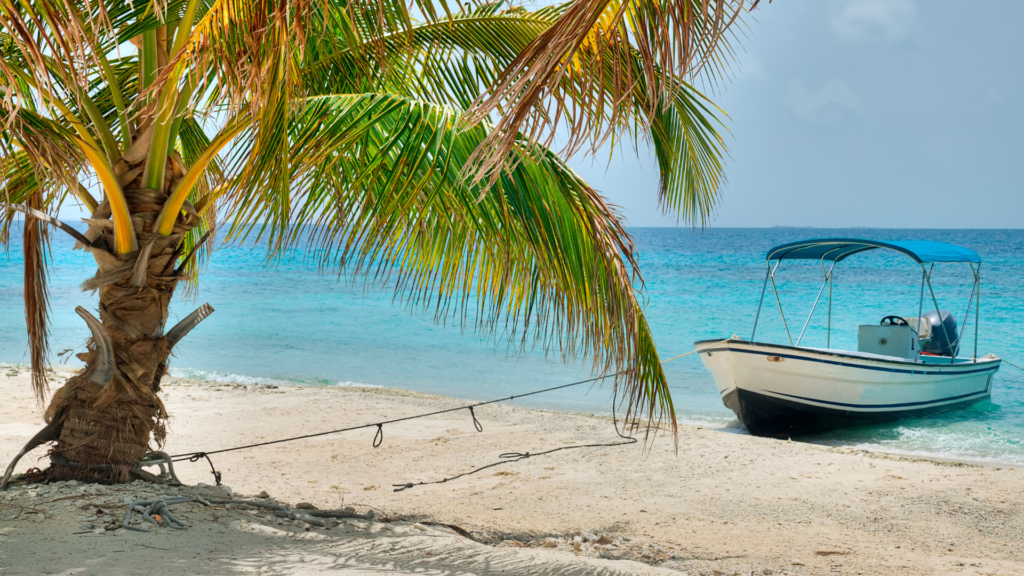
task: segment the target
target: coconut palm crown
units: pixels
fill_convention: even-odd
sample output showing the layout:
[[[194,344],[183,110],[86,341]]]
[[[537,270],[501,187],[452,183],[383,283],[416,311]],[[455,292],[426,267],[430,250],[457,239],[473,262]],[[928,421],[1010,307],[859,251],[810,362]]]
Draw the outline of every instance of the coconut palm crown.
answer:
[[[93,255],[98,269],[81,287],[99,294],[97,314],[77,309],[91,330],[82,370],[54,393],[46,410],[47,426],[29,445],[54,440],[48,477],[121,483],[142,472],[134,468],[153,443],[163,443],[166,413],[158,393],[174,345],[212,309],[202,307],[176,327],[166,327],[168,305],[179,283],[195,282],[217,230],[228,240],[265,244],[269,263],[289,249],[305,251],[327,270],[386,285],[412,307],[468,321],[483,333],[502,335],[516,350],[537,344],[568,359],[587,356],[598,373],[617,373],[630,421],[675,422],[669,389],[634,286],[641,285],[635,248],[618,214],[548,146],[561,125],[569,140],[564,153],[647,136],[657,157],[663,207],[689,221],[702,221],[712,208],[722,179],[723,146],[712,105],[684,78],[719,78],[731,56],[729,25],[745,8],[743,0],[583,0],[531,10],[498,2],[460,5],[426,0],[301,0],[277,3],[257,0],[0,0],[0,80],[2,84],[0,170],[4,241],[18,212],[24,213],[25,302],[35,391],[42,402],[46,393],[48,237],[60,226]],[[52,218],[67,203],[77,203],[91,213],[83,233]]]

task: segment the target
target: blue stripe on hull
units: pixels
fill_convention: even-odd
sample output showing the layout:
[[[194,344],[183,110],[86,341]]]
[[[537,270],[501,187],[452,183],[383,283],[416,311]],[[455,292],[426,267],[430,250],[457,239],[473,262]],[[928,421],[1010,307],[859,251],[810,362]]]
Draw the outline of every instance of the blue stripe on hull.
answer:
[[[989,372],[994,372],[998,370],[999,366],[968,370],[955,370],[945,369],[932,371],[912,369],[912,370],[875,366],[828,360],[821,358],[812,358],[775,352],[767,352],[763,350],[752,350],[737,348],[722,347],[703,350],[699,353],[725,351],[768,356],[777,356],[785,358],[861,369],[894,373],[900,373],[916,375],[960,375]],[[950,368],[960,368],[952,364]],[[816,352],[808,351],[811,355]],[[878,361],[872,360],[864,359],[868,361]]]
[[[966,399],[972,396],[984,395],[988,393],[988,389],[980,391],[957,396],[925,401],[890,404],[862,404],[842,403],[803,397],[766,390],[768,393],[806,401],[835,406],[854,408],[871,409],[894,408],[902,408],[918,406],[935,405],[953,401]]]

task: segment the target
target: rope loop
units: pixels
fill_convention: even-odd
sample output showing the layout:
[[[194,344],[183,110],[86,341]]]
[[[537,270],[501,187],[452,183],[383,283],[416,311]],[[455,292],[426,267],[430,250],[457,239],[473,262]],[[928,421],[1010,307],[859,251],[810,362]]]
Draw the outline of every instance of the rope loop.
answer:
[[[478,420],[475,415],[473,406],[468,406],[473,422],[475,429],[482,434],[483,430],[482,424]]]
[[[196,462],[204,458],[207,460],[211,468],[211,472],[215,478],[215,485],[220,486],[221,484],[222,474],[216,470],[208,454],[204,452],[196,452],[189,457],[189,462]]]
[[[378,448],[382,444],[383,440],[383,432],[382,423],[376,424],[377,428],[377,432],[374,438],[373,445],[374,448]]]

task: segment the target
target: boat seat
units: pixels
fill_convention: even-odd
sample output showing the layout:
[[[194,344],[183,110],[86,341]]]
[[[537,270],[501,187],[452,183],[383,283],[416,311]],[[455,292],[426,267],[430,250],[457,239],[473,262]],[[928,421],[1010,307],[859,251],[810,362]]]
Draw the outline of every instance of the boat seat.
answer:
[[[908,323],[910,327],[916,331],[920,340],[925,340],[931,338],[932,325],[929,319],[922,317],[904,317],[903,319]]]

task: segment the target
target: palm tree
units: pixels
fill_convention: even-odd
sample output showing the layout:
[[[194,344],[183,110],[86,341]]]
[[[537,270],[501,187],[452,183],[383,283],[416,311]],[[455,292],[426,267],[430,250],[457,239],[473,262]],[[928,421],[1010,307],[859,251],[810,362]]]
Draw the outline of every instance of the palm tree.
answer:
[[[460,6],[425,0],[300,0],[287,3],[243,0],[41,0],[36,2],[0,0],[0,73],[3,83],[0,199],[7,213],[0,232],[7,239],[16,211],[24,213],[25,300],[34,390],[41,403],[47,392],[47,244],[54,225],[73,235],[99,268],[82,289],[99,292],[98,317],[79,307],[92,333],[80,372],[54,393],[46,411],[47,426],[25,448],[54,440],[48,478],[124,482],[153,443],[163,443],[166,412],[157,392],[175,344],[213,309],[205,305],[172,329],[165,326],[169,302],[180,282],[195,282],[220,222],[228,239],[265,242],[269,262],[291,247],[306,250],[324,267],[371,281],[392,283],[397,295],[416,307],[434,310],[437,319],[474,316],[477,330],[508,335],[510,344],[556,347],[565,358],[589,357],[599,373],[618,372],[630,419],[675,423],[672,403],[653,340],[633,286],[640,277],[633,244],[617,213],[548,147],[558,124],[568,127],[567,152],[649,135],[659,163],[663,205],[686,219],[703,221],[718,191],[724,149],[710,103],[683,78],[701,74],[714,81],[732,54],[723,32],[744,7],[742,0],[583,0],[532,10],[492,3]],[[50,216],[71,201],[92,213],[82,234]]]

